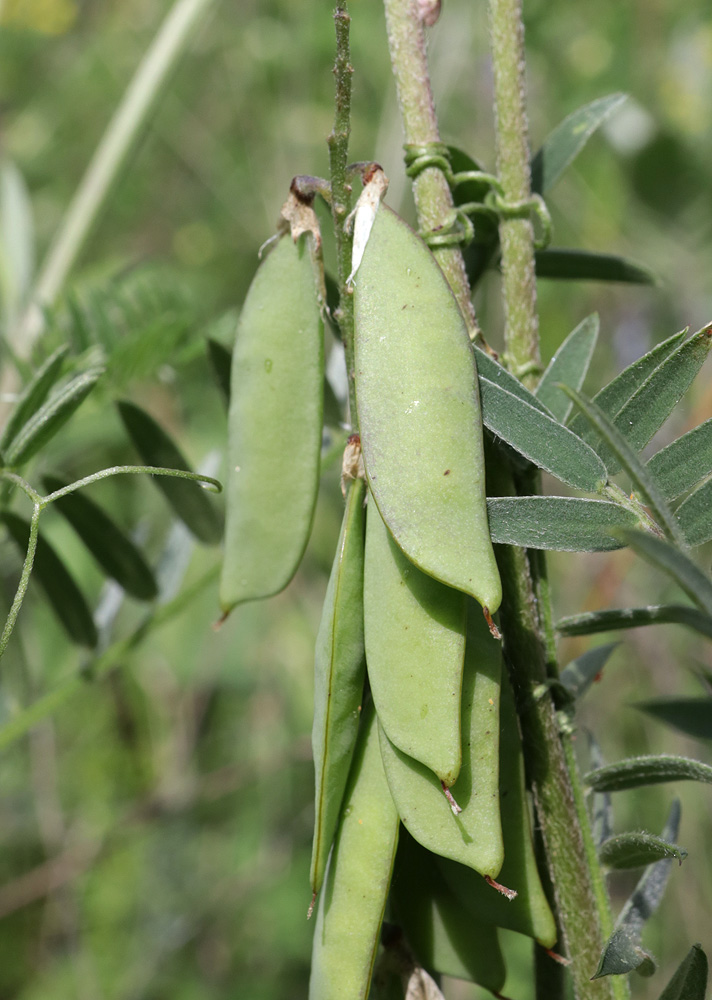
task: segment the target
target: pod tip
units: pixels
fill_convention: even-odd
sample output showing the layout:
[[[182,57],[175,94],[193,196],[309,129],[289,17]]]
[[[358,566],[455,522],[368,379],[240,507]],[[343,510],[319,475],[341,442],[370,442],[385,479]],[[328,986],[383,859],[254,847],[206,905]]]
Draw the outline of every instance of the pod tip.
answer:
[[[490,632],[493,637],[498,640],[502,640],[502,635],[493,619],[487,606],[483,606],[483,614],[487,623]]]
[[[510,901],[514,900],[518,895],[517,891],[509,888],[494,880],[491,876],[485,875],[485,880],[490,886],[498,891]]]
[[[317,892],[315,891],[312,896],[312,897],[307,913],[307,921],[311,918],[314,908],[317,897]]]

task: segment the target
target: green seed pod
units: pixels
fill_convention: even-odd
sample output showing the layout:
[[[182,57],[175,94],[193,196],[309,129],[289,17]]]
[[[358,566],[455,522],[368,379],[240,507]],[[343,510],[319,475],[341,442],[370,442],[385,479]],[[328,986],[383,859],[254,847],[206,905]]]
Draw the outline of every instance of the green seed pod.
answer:
[[[466,324],[443,274],[426,245],[394,212],[380,205],[355,280],[355,373],[358,411],[368,483],[385,523],[408,558],[427,574],[474,597],[494,614],[501,601],[501,585],[488,532],[481,422],[475,363]]]
[[[498,878],[504,887],[517,893],[516,898],[508,898],[479,878],[469,869],[440,858],[438,864],[450,888],[477,919],[530,936],[549,949],[556,943],[556,926],[541,883],[535,860],[524,780],[524,766],[515,707],[508,678],[504,670],[502,680],[500,743],[500,798],[505,860]]]
[[[365,482],[361,477],[351,481],[337,550],[328,586],[316,643],[315,660],[315,702],[312,741],[315,772],[315,820],[310,879],[313,894],[318,893],[322,883],[329,852],[336,828],[358,729],[365,670],[363,621],[364,505]]]
[[[320,896],[313,945],[309,1000],[367,1000],[398,840],[399,820],[384,774],[379,747],[375,713],[370,703],[364,711],[341,816],[341,820]]]
[[[483,875],[495,878],[502,867],[503,853],[498,790],[499,694],[501,667],[501,644],[491,636],[478,606],[470,600],[462,695],[462,764],[458,778],[450,791],[455,805],[449,804],[440,782],[430,770],[394,747],[380,726],[381,748],[388,783],[403,823],[414,838],[428,850],[468,866]],[[401,699],[413,699],[418,696],[404,688]]]
[[[433,855],[421,847],[405,831],[401,833],[394,872],[392,894],[393,917],[402,927],[419,963],[430,971],[475,982],[496,994],[500,991],[506,978],[505,964],[496,927],[473,919],[471,914],[444,882]]]
[[[456,781],[461,765],[460,702],[465,644],[465,595],[424,574],[405,557],[391,536],[374,503],[368,505],[364,582],[364,609],[366,654],[369,680],[380,723],[391,741],[402,752],[427,766],[449,787]]]
[[[310,533],[318,486],[323,400],[323,327],[319,294],[320,266],[311,234],[303,234],[295,242],[287,235],[281,237],[257,270],[240,315],[232,363],[228,435],[228,462],[225,555],[220,586],[220,602],[225,614],[241,602],[273,595],[288,585],[301,560]]]

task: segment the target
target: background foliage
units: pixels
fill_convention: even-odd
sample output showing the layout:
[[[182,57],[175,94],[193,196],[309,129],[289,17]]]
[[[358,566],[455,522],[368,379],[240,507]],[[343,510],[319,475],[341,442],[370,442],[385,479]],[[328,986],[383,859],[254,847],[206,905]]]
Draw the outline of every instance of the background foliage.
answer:
[[[88,682],[52,718],[3,752],[0,789],[0,996],[25,1000],[233,997],[236,991],[258,1000],[305,995],[312,928],[306,922],[312,803],[310,746],[313,641],[340,518],[341,498],[333,472],[325,474],[316,531],[297,579],[281,597],[238,609],[219,633],[210,628],[218,613],[214,583],[204,589],[188,613],[153,633],[102,681]],[[272,231],[292,174],[327,174],[326,135],[331,125],[333,34],[330,5],[245,1],[217,5],[192,47],[97,228],[70,285],[92,338],[117,347],[107,385],[97,391],[32,471],[84,475],[107,463],[136,461],[110,401],[127,395],[148,409],[172,433],[195,466],[224,449],[224,408],[206,358],[206,334],[230,344],[235,313],[254,270],[257,248]],[[700,328],[712,313],[712,25],[702,0],[625,4],[601,0],[594,15],[583,5],[531,0],[525,5],[533,147],[568,113],[598,96],[623,89],[632,97],[562,179],[550,197],[557,244],[626,254],[653,269],[661,280],[656,288],[539,281],[544,359],[581,318],[597,309],[603,337],[586,388],[592,390],[651,345],[683,327]],[[31,198],[40,259],[113,109],[169,5],[155,0],[5,0],[0,28],[0,88],[4,96],[2,150],[23,173]],[[709,646],[672,625],[629,632],[582,708],[579,725],[596,731],[607,761],[638,752],[680,752],[709,761],[709,746],[681,738],[629,706],[654,694],[700,694],[694,670],[711,664]],[[659,830],[674,794],[683,800],[680,843],[690,852],[644,938],[662,966],[653,984],[634,977],[638,997],[656,996],[692,940],[712,948],[712,871],[707,859],[712,806],[706,785],[652,787],[616,800],[616,827]],[[484,6],[449,0],[432,35],[431,60],[443,136],[494,167],[491,80]],[[354,120],[352,159],[379,158],[391,179],[390,204],[411,214],[380,4],[358,0],[353,5]],[[0,677],[0,723],[89,660],[67,639],[32,586]],[[553,556],[556,616],[583,610],[679,599],[672,586],[625,551],[604,555]],[[155,565],[167,533],[164,501],[147,481],[115,480],[92,492],[128,530],[138,525]],[[49,512],[46,530],[87,592],[98,600],[102,578],[58,515]],[[709,368],[655,443],[664,443],[712,415]],[[501,325],[497,276],[491,273],[479,294],[479,317],[494,345]],[[47,336],[47,349],[70,334],[78,350],[87,346],[74,313],[63,303]],[[8,538],[3,541],[3,602],[10,607],[20,559]],[[185,581],[197,580],[219,557],[215,547],[194,550]],[[140,606],[127,600],[114,631],[123,636],[142,618]],[[515,961],[504,993],[526,1000],[529,987]],[[92,295],[111,283],[109,320],[91,314]],[[623,900],[636,874],[616,876],[614,897]],[[563,658],[580,654],[592,640],[567,639]],[[450,994],[461,1000],[478,996],[476,988],[454,983]],[[126,295],[139,301],[139,320],[121,305]]]

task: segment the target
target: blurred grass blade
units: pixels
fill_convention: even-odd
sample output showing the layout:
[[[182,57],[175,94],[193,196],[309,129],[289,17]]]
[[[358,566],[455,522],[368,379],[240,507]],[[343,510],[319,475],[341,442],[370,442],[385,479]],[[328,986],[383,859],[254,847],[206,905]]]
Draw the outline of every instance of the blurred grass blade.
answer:
[[[672,859],[664,859],[647,866],[634,891],[624,906],[619,916],[613,933],[603,950],[594,979],[609,975],[620,975],[636,970],[643,975],[650,975],[655,969],[654,963],[640,945],[644,924],[659,906],[672,868]],[[670,842],[677,840],[681,812],[679,800],[673,800],[665,827],[661,833],[661,839]]]
[[[646,464],[662,495],[670,502],[690,490],[712,473],[712,417],[653,455]]]
[[[6,449],[27,422],[44,402],[52,387],[59,377],[63,363],[69,349],[69,344],[59,347],[49,356],[25,388],[13,408],[0,436],[0,450]]]
[[[560,674],[559,681],[573,699],[578,699],[582,697],[598,677],[610,656],[620,643],[612,642],[594,648],[586,652],[569,663]]]
[[[685,541],[678,524],[645,467],[618,429],[594,403],[568,386],[563,386],[564,390],[572,399],[612,453],[618,465],[624,469],[648,506],[655,520],[668,536],[684,548]]]
[[[213,338],[207,338],[208,356],[212,371],[225,404],[229,404],[230,394],[230,386],[231,364],[232,357],[231,352],[225,345]]]
[[[712,539],[712,476],[695,489],[677,509],[675,515],[688,545],[693,546],[698,546]]]
[[[475,353],[477,370],[479,378],[485,378],[499,387],[516,396],[529,405],[554,420],[554,414],[548,408],[544,401],[540,399],[526,388],[523,383],[486,352],[475,345]]]
[[[3,323],[7,335],[13,328],[17,318],[25,304],[33,276],[35,265],[35,234],[31,198],[23,176],[13,161],[4,155],[0,161],[0,299],[2,303]],[[16,347],[9,336],[12,348]]]
[[[490,532],[493,542],[532,548],[566,551],[602,551],[620,548],[623,543],[610,532],[624,525],[632,527],[637,524],[636,515],[617,504],[593,499],[541,496],[488,498],[487,503]]]
[[[52,395],[39,407],[10,443],[5,454],[6,463],[10,466],[19,466],[30,460],[66,423],[89,394],[105,371],[104,365],[96,365],[78,374]]]
[[[606,631],[640,627],[657,624],[679,624],[684,625],[712,639],[712,617],[692,608],[682,605],[661,605],[635,608],[616,609],[584,613],[564,618],[557,623],[556,630],[562,635],[571,636],[595,634]]]
[[[53,548],[41,535],[38,540],[33,569],[33,574],[42,587],[53,610],[72,640],[77,644],[89,647],[96,646],[98,639],[97,630],[89,606],[74,580]],[[12,512],[4,512],[0,517],[24,556],[30,536],[30,524],[25,520]]]
[[[483,422],[488,429],[536,465],[568,484],[587,492],[596,492],[607,480],[605,467],[593,450],[579,438],[551,417],[481,375],[479,379]]]
[[[584,783],[598,791],[618,791],[650,785],[682,780],[692,780],[712,784],[712,766],[690,758],[671,755],[644,755],[633,758],[629,758],[590,772],[584,776]]]
[[[195,482],[177,478],[155,477],[154,481],[175,513],[199,540],[207,544],[216,544],[222,536],[222,520],[202,487]],[[117,405],[123,423],[136,449],[146,464],[159,467],[180,469],[190,471],[190,467],[175,443],[148,413],[129,401],[120,401]]]
[[[557,383],[562,382],[578,390],[583,384],[596,343],[599,331],[599,316],[594,313],[584,319],[567,337],[557,350],[546,369],[537,387],[535,394],[538,399],[545,404],[556,419],[563,423],[567,420],[573,404],[569,398],[557,387]]]
[[[70,524],[89,551],[108,576],[115,580],[130,595],[140,600],[151,600],[157,596],[158,588],[152,571],[146,562],[141,552],[132,541],[104,511],[101,507],[79,492],[74,492],[52,502]],[[63,488],[67,483],[55,477],[45,475],[43,482],[46,489],[50,493]]]
[[[537,278],[560,280],[592,281],[655,285],[657,281],[655,274],[644,266],[621,256],[576,249],[560,248],[549,248],[535,251],[535,266]]]
[[[705,1000],[708,976],[708,961],[705,953],[699,944],[694,944],[686,957],[675,972],[658,1000]]]
[[[618,109],[628,97],[622,93],[615,93],[594,101],[578,109],[564,119],[549,135],[531,161],[532,191],[542,195],[553,186],[562,173],[584,147],[589,139],[613,112]]]
[[[614,870],[627,870],[641,867],[667,858],[677,860],[680,865],[687,856],[687,851],[674,844],[670,843],[655,835],[641,831],[621,834],[610,838],[601,845],[599,851],[599,860],[605,865]]]
[[[619,533],[622,540],[647,562],[668,574],[703,612],[712,615],[712,582],[687,555],[667,542],[648,533],[623,528]]]
[[[700,739],[712,739],[712,697],[683,697],[681,698],[662,698],[634,703],[633,707],[639,709],[658,721],[662,722],[689,736]]]

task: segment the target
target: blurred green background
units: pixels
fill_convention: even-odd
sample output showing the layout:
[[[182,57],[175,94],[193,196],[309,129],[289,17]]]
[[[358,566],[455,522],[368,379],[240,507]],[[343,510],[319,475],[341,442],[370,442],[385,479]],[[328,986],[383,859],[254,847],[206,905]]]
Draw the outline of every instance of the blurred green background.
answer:
[[[310,755],[313,644],[340,519],[340,495],[334,469],[324,475],[315,528],[303,567],[285,593],[267,602],[238,609],[218,632],[216,584],[206,586],[184,615],[154,632],[101,682],[88,683],[51,718],[2,753],[0,764],[0,997],[4,1000],[228,1000],[284,1000],[306,996],[311,932],[306,916],[313,794]],[[118,356],[107,386],[82,409],[30,477],[54,468],[79,477],[116,461],[135,461],[110,402],[127,394],[152,412],[197,466],[224,450],[225,414],[204,349],[207,334],[230,346],[235,314],[256,266],[258,248],[272,232],[293,174],[327,174],[326,138],[332,122],[332,4],[263,0],[215,1],[104,211],[70,283],[78,296],[136,274],[158,290],[154,313],[139,330],[121,312],[110,330]],[[609,92],[626,91],[631,99],[594,139],[550,195],[555,244],[626,254],[658,274],[657,288],[540,281],[542,351],[546,361],[569,330],[592,310],[601,315],[602,335],[587,388],[593,390],[654,343],[688,325],[694,330],[712,319],[712,25],[705,0],[583,3],[531,0],[525,4],[532,147],[573,109]],[[170,5],[164,0],[7,0],[0,4],[1,148],[22,174],[31,198],[40,261],[104,128]],[[709,645],[672,626],[628,633],[580,713],[578,739],[585,753],[585,727],[596,732],[607,761],[635,751],[683,752],[709,760],[709,747],[679,738],[629,707],[631,702],[657,694],[701,692],[694,668],[712,664]],[[680,842],[690,853],[643,939],[662,968],[651,982],[633,976],[635,997],[653,999],[694,940],[712,952],[712,799],[705,785],[654,788],[615,799],[616,828],[660,830],[674,794],[684,803]],[[442,136],[494,169],[492,91],[485,4],[448,0],[429,44]],[[412,218],[381,6],[370,0],[352,0],[352,61],[355,69],[351,159],[379,159],[391,179],[390,204]],[[0,677],[0,723],[82,666],[88,657],[70,644],[32,585]],[[552,557],[556,617],[582,610],[680,599],[671,586],[624,553]],[[154,562],[164,547],[168,528],[164,504],[150,483],[116,480],[91,494],[143,538]],[[654,444],[656,448],[712,414],[709,367]],[[49,513],[46,528],[87,592],[98,597],[102,579],[57,516]],[[477,293],[478,316],[491,343],[502,343],[498,276],[492,272]],[[514,955],[505,994],[529,1000],[528,943],[510,935]],[[187,585],[219,561],[217,549],[184,549]],[[4,540],[2,601],[9,607],[21,562]],[[120,609],[111,633],[121,638],[140,620],[141,610],[129,600]],[[485,996],[472,986],[451,982],[447,996],[460,1000]],[[616,906],[624,900],[636,877],[611,879]],[[561,643],[563,662],[588,648],[589,639]],[[61,323],[47,334],[48,347],[61,337]]]

